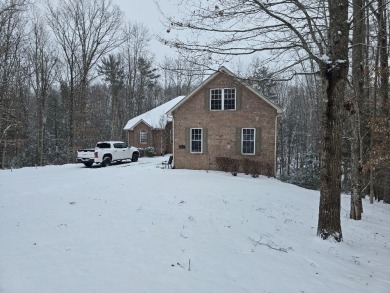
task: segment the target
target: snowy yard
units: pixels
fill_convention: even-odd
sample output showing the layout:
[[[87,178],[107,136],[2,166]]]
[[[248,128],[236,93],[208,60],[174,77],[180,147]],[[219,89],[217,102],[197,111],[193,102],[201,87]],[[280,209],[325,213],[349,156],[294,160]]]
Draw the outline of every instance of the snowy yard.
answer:
[[[164,159],[159,158],[142,158],[137,162],[111,166],[106,168],[86,168],[80,164],[74,164],[0,171],[0,293],[113,292],[117,293],[228,292],[316,292],[390,292],[390,206],[379,203],[371,205],[364,199],[363,221],[349,221],[349,196],[342,195],[342,223],[344,242],[323,241],[316,236],[319,192],[304,189],[264,177],[254,178],[241,174],[236,177],[220,172],[161,169],[155,166]]]

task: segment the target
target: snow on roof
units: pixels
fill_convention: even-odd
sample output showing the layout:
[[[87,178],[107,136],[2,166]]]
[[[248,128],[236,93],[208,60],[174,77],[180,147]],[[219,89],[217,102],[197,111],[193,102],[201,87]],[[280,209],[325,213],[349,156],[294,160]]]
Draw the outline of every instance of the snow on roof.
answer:
[[[132,130],[136,125],[142,121],[148,125],[153,128],[161,128],[165,127],[166,123],[172,120],[165,113],[172,108],[182,100],[186,96],[179,96],[151,110],[133,118],[129,120],[123,130]]]

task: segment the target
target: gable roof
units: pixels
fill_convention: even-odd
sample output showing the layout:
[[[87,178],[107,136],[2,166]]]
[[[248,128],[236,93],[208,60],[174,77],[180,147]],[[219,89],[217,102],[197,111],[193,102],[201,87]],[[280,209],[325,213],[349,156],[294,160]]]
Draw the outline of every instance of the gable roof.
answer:
[[[205,80],[195,89],[183,99],[167,111],[167,115],[172,116],[172,112],[176,110],[178,108],[187,100],[200,90],[203,86],[213,79],[219,74],[223,73],[233,77],[234,78],[243,86],[250,91],[263,100],[277,111],[278,114],[282,114],[283,110],[253,88],[247,84],[243,82],[234,74],[225,67],[223,66],[211,75]]]
[[[182,100],[186,96],[179,96],[151,110],[133,118],[128,121],[123,130],[133,130],[135,126],[142,122],[143,122],[152,128],[164,128],[167,122],[172,120],[168,116],[167,118],[166,112],[173,107]]]

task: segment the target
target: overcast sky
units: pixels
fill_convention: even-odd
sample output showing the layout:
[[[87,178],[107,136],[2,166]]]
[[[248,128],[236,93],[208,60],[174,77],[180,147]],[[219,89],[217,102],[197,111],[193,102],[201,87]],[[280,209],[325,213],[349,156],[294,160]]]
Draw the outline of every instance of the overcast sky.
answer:
[[[160,22],[161,17],[159,13],[153,0],[111,0],[118,5],[125,14],[127,19],[133,22],[141,22],[148,26],[152,30],[161,30],[162,26]]]
[[[125,14],[126,19],[134,23],[141,23],[148,27],[152,35],[153,34],[162,34],[166,32],[166,28],[161,23],[162,17],[159,12],[153,0],[111,0],[116,4],[120,7],[120,8]],[[165,55],[173,55],[172,50],[168,47],[163,45],[156,41],[152,41],[150,49],[155,56],[157,60],[162,60]],[[159,0],[161,8],[165,11],[170,11],[175,8],[167,0]]]

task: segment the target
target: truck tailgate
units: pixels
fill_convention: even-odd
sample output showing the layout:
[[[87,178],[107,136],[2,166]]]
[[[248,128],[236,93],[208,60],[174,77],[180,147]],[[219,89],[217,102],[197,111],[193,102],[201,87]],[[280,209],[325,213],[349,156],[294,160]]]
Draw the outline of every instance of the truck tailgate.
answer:
[[[93,149],[87,149],[83,150],[78,150],[77,157],[80,158],[94,158],[94,154],[95,150]]]

